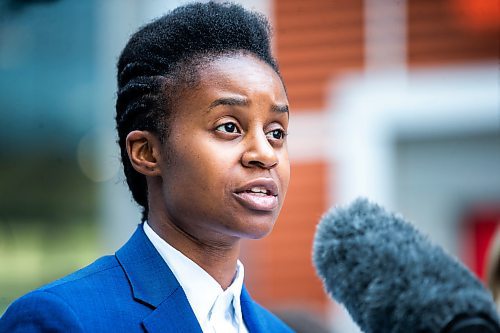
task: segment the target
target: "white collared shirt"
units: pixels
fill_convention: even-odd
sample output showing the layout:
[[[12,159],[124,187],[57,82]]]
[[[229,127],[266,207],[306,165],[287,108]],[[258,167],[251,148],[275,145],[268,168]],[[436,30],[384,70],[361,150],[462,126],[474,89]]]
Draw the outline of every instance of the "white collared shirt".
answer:
[[[146,235],[172,271],[184,291],[196,317],[204,333],[223,333],[230,332],[249,333],[244,323],[241,310],[240,297],[243,283],[244,273],[244,268],[242,263],[238,259],[236,275],[231,285],[224,291],[217,281],[198,265],[164,240],[145,222],[143,226]]]

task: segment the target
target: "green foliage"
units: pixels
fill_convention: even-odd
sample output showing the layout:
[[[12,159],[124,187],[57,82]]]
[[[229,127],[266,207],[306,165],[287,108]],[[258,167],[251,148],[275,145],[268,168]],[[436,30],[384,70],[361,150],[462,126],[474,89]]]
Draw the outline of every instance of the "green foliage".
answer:
[[[0,224],[0,315],[4,312],[9,304],[15,299],[35,288],[59,278],[88,264],[100,256],[97,225],[93,222],[79,221],[75,223],[61,224],[49,228],[42,222],[16,220]]]

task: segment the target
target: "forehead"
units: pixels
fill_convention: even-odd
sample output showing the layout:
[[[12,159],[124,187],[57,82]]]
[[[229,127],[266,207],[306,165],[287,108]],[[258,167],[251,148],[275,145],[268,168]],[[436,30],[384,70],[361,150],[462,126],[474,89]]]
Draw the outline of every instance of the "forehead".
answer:
[[[198,94],[203,92],[222,93],[231,93],[240,94],[247,97],[258,94],[267,96],[271,99],[273,103],[287,105],[288,101],[284,85],[280,77],[272,67],[264,61],[251,54],[236,53],[216,56],[204,59],[186,69],[187,71],[191,70],[192,83],[186,87],[184,93],[188,93],[197,92]]]

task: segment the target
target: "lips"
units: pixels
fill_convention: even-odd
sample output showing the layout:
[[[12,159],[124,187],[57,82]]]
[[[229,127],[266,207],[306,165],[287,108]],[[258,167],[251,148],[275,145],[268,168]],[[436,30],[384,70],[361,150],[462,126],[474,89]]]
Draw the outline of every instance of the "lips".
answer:
[[[272,211],[278,207],[278,188],[276,182],[270,178],[261,178],[249,182],[237,189],[233,194],[238,202],[248,209],[258,211]]]

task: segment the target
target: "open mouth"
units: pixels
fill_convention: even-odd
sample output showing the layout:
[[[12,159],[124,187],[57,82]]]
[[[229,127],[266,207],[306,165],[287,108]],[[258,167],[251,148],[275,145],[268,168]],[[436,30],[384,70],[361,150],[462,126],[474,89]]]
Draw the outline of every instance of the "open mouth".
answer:
[[[246,193],[247,193],[264,196],[278,196],[274,194],[273,194],[271,190],[269,189],[264,188],[260,187],[251,187],[253,188],[243,191]]]
[[[271,179],[262,179],[253,181],[242,187],[241,189],[233,193],[238,202],[250,210],[267,212],[275,210],[278,206],[278,189],[276,183]]]

